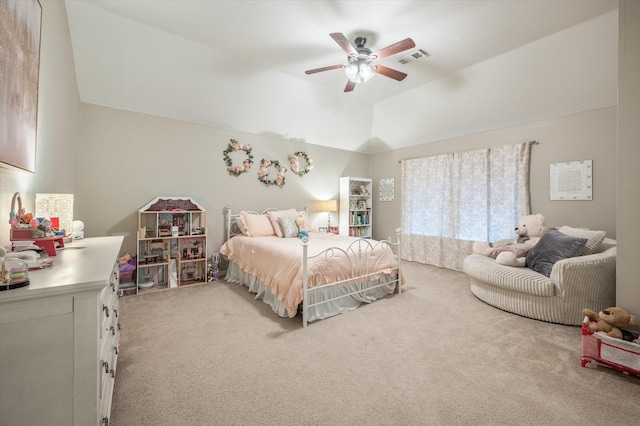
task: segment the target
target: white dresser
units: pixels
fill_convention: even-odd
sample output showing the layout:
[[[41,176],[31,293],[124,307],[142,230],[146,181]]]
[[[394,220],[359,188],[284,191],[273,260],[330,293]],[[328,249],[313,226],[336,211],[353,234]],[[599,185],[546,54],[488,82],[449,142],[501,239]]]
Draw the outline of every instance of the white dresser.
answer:
[[[0,425],[15,426],[26,425],[71,426],[108,425],[119,344],[118,301],[118,275],[117,262],[123,237],[101,237],[76,240],[58,252],[51,267],[29,273],[30,283],[27,287],[0,292]]]

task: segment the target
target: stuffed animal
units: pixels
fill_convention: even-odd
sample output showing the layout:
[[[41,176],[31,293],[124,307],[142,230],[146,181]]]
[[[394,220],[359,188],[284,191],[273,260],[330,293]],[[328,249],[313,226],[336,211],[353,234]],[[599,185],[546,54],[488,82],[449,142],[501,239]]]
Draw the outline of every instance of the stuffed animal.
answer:
[[[119,264],[121,265],[129,263],[133,257],[135,256],[130,253],[127,253],[125,254],[119,258]]]
[[[587,308],[583,309],[583,314],[589,318],[589,323],[588,328],[600,334],[604,334],[610,337],[621,339],[623,338],[623,332],[619,328],[630,326],[637,323],[637,317],[628,313],[626,310],[616,307],[611,307],[597,313]]]
[[[515,231],[518,236],[516,242],[496,247],[491,247],[487,242],[475,242],[473,246],[473,253],[481,254],[490,257],[495,258],[497,263],[509,266],[517,266],[521,267],[525,266],[526,253],[538,242],[540,238],[549,228],[544,224],[545,219],[542,214],[522,216]]]
[[[303,229],[299,232],[298,237],[302,239],[303,238],[308,238],[309,236],[307,230]]]
[[[48,219],[44,219],[38,226],[37,228],[31,228],[31,238],[39,238],[50,237],[55,236],[55,233],[51,227],[51,221]]]

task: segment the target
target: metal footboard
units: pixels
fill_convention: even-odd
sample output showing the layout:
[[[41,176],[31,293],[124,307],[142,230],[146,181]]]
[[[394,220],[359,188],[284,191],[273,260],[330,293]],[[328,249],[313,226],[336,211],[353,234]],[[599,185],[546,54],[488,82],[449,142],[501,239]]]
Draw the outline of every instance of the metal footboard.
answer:
[[[399,227],[396,231],[396,241],[392,242],[390,237],[386,240],[377,241],[369,239],[357,239],[346,248],[334,247],[326,249],[315,255],[308,255],[309,238],[302,238],[303,256],[303,290],[302,313],[303,328],[308,326],[308,308],[327,303],[343,298],[365,293],[377,288],[394,284],[398,294],[402,291],[401,229]],[[351,290],[334,297],[328,298],[318,302],[309,303],[309,295],[314,292],[325,289],[329,286],[347,286],[353,284]],[[389,282],[378,278],[382,276],[387,276],[392,278]]]

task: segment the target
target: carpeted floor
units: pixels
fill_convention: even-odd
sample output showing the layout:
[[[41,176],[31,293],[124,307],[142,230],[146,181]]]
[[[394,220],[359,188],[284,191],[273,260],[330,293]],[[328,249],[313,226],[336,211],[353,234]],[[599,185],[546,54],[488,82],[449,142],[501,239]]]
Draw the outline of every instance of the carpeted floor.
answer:
[[[110,426],[172,425],[576,425],[614,423],[618,425],[637,424],[640,413],[640,378],[602,367],[585,369],[580,366],[581,343],[580,328],[546,323],[513,315],[484,304],[471,294],[464,273],[404,261],[406,281],[405,291],[342,315],[313,323],[303,330],[300,319],[281,319],[243,287],[221,281],[216,283],[122,298],[120,302],[121,341]]]

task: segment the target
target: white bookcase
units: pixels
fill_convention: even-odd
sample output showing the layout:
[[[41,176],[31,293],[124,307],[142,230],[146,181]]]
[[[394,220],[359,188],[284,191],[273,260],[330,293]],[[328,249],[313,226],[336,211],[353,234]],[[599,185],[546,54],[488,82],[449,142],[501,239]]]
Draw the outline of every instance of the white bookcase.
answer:
[[[372,238],[372,225],[373,221],[372,212],[372,179],[368,178],[354,177],[340,177],[340,184],[339,230],[340,235],[364,238]]]
[[[138,211],[138,220],[136,292],[172,288],[191,284],[207,282],[206,211],[194,199],[186,197],[157,197]]]

